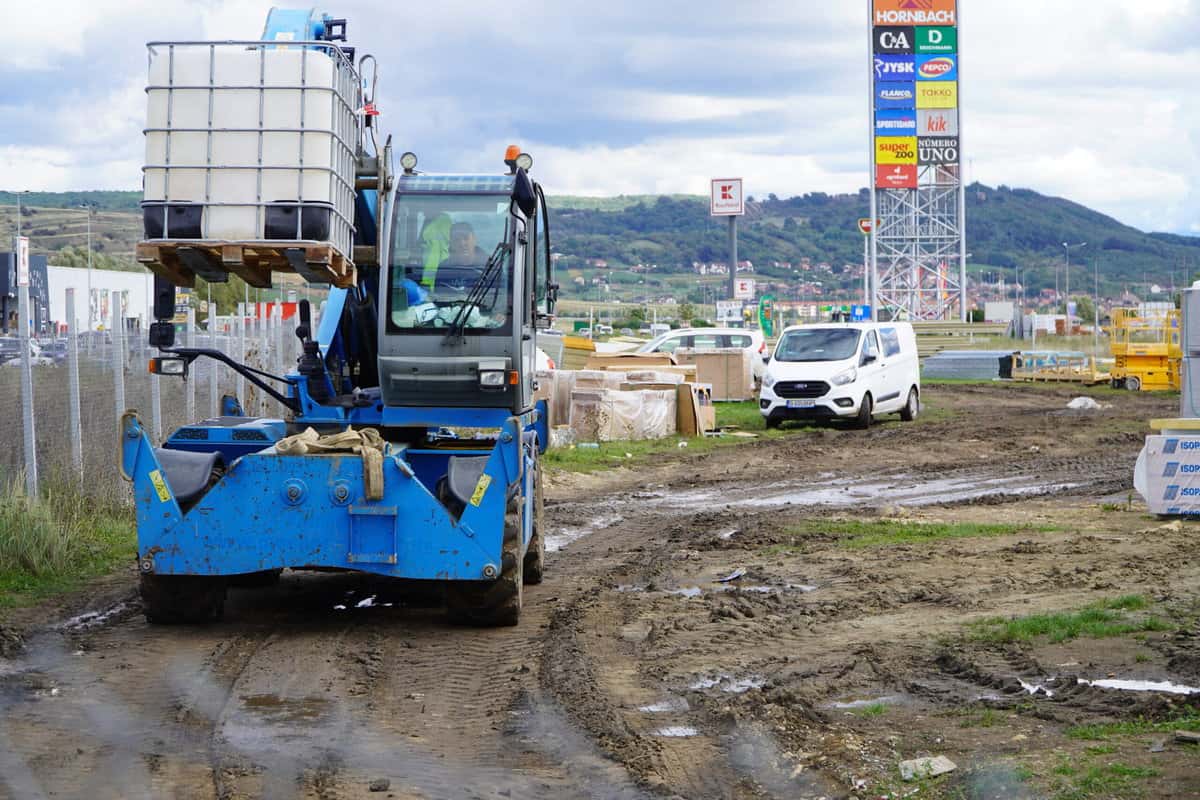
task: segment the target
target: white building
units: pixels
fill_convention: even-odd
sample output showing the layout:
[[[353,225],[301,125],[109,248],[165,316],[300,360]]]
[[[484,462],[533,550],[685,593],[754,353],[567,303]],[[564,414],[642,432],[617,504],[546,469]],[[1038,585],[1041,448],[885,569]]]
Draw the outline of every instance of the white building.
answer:
[[[151,302],[153,290],[153,275],[149,272],[133,272],[93,269],[91,273],[92,313],[91,329],[96,330],[107,330],[111,327],[110,308],[112,292],[121,292],[123,300],[123,316],[125,320],[136,320],[141,330],[147,330],[152,317]],[[66,289],[75,289],[75,331],[88,330],[88,307],[85,300],[88,294],[89,269],[48,265],[49,317],[59,325],[67,322],[66,301]]]

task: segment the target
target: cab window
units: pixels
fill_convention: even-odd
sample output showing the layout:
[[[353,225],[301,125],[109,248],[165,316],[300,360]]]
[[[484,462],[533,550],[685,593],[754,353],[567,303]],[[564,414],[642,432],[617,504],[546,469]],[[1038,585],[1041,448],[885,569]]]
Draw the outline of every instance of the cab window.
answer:
[[[722,338],[728,339],[728,344],[722,345],[726,347],[739,348],[743,349],[752,346],[752,340],[750,336],[744,335],[731,335]]]
[[[683,340],[682,337],[673,337],[665,340],[657,347],[656,351],[659,352],[672,353],[681,346]]]
[[[706,335],[700,335],[691,337],[693,341],[692,347],[696,349],[716,349],[718,346],[718,336],[711,334]]]

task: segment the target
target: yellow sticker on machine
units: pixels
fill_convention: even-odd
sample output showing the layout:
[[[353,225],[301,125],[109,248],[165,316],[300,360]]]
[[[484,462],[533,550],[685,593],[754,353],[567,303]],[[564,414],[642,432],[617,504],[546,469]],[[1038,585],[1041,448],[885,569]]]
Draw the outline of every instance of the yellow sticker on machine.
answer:
[[[170,491],[160,471],[155,469],[149,473],[149,477],[161,502],[167,502],[171,497]]]
[[[472,506],[478,507],[491,483],[490,475],[482,474],[479,479],[470,500]]]

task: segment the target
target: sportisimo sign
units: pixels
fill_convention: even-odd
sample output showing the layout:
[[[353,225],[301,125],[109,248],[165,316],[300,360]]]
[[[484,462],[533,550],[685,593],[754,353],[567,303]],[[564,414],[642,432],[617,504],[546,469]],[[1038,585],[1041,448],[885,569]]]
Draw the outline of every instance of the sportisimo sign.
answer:
[[[917,112],[913,109],[899,109],[897,110],[881,110],[876,113],[875,131],[877,136],[917,136]]]

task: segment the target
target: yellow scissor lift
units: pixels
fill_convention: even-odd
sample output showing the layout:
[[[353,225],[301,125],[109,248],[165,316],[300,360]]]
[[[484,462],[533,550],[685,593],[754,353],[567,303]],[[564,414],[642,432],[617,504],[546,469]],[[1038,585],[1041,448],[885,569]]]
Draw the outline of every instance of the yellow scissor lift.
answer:
[[[1182,352],[1180,314],[1177,309],[1143,316],[1134,308],[1113,309],[1111,330],[1111,350],[1115,363],[1110,373],[1112,387],[1138,391],[1179,390]]]

